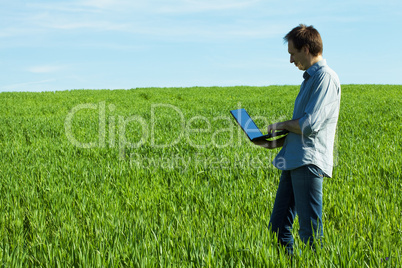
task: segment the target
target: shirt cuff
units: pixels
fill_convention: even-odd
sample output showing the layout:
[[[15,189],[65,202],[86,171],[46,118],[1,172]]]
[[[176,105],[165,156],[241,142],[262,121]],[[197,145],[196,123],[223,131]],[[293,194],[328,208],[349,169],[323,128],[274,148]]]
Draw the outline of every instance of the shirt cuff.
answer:
[[[299,119],[299,125],[302,132],[302,135],[306,136],[310,136],[313,132],[313,130],[311,124],[311,116],[309,114],[305,114],[302,118]]]

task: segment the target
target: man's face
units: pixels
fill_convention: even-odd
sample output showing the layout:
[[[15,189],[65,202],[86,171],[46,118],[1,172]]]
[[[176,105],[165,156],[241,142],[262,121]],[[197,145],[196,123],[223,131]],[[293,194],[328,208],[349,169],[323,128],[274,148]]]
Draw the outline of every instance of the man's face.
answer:
[[[299,50],[297,50],[294,46],[292,41],[290,40],[289,39],[288,46],[288,52],[290,55],[290,63],[294,63],[296,67],[297,67],[301,70],[307,70],[308,68],[308,61],[306,53],[303,48]]]

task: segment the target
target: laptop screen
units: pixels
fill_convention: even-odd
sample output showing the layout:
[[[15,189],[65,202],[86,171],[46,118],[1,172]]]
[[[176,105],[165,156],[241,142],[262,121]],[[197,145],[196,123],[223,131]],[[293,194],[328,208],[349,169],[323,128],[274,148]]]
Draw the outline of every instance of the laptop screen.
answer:
[[[238,110],[234,110],[230,111],[241,127],[245,133],[246,133],[250,140],[254,139],[254,138],[262,136],[261,132],[249,115],[246,111],[245,109],[236,109]]]

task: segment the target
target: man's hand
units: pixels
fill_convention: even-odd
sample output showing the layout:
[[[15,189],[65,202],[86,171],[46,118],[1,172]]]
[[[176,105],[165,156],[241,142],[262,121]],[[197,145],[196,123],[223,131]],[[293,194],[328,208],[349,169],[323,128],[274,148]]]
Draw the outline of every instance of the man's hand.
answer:
[[[290,132],[292,132],[298,134],[302,134],[302,132],[299,123],[299,119],[295,119],[297,120],[292,120],[281,122],[277,122],[279,123],[272,124],[267,127],[268,134],[272,133],[278,130],[287,130]]]
[[[254,144],[268,149],[273,149],[282,147],[284,143],[286,136],[275,140],[255,141],[253,141]]]

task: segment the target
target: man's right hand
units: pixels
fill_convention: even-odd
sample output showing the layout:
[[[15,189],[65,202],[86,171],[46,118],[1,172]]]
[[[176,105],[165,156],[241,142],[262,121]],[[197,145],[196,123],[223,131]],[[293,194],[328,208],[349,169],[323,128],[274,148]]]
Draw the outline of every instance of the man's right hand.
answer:
[[[255,145],[260,146],[264,148],[271,149],[279,148],[283,146],[286,136],[281,138],[273,140],[257,141],[253,141],[253,142]]]

